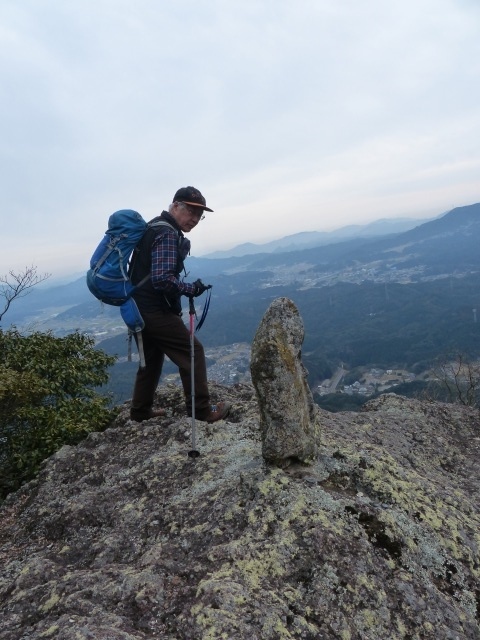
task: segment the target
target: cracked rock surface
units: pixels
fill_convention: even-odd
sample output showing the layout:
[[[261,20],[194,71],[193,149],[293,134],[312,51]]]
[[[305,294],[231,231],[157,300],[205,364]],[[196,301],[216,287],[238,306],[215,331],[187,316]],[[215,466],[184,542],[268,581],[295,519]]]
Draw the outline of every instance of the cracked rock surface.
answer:
[[[234,405],[228,420],[209,425],[197,422],[198,459],[189,458],[190,421],[183,413],[182,393],[175,386],[163,387],[157,399],[167,410],[167,417],[139,423],[130,422],[126,404],[111,427],[102,433],[94,433],[76,447],[64,447],[46,463],[39,477],[11,496],[0,506],[0,639],[113,640],[246,640],[325,639],[360,640],[480,639],[479,415],[477,410],[386,395],[370,403],[362,413],[320,413],[322,435],[316,460],[309,465],[270,466],[263,458],[256,395],[250,384],[231,387],[212,386],[212,400],[227,399]]]

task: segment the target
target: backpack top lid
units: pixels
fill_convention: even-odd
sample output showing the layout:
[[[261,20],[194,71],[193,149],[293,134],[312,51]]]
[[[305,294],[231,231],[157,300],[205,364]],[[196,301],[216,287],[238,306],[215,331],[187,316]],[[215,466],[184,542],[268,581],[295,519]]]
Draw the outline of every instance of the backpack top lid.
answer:
[[[120,276],[124,279],[127,279],[123,272],[126,268],[127,263],[131,253],[136,245],[143,236],[147,228],[147,224],[143,218],[138,212],[126,209],[117,211],[110,216],[108,222],[108,228],[102,240],[97,247],[90,260],[90,268],[97,271],[101,270],[104,276],[113,278]],[[122,273],[116,273],[122,271]]]
[[[126,209],[117,211],[110,216],[108,222],[108,229],[106,233],[113,236],[119,235],[132,232],[137,233],[141,236],[147,227],[147,223],[139,213],[133,210]]]

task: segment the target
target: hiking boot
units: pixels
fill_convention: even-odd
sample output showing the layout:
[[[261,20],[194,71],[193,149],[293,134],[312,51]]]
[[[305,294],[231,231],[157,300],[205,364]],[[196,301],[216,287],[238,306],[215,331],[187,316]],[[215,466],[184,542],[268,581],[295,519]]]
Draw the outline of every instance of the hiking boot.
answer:
[[[130,410],[130,417],[133,421],[140,422],[154,418],[165,417],[166,413],[165,409],[152,409],[148,411],[137,411],[133,409]]]
[[[202,419],[208,423],[212,423],[226,418],[230,411],[231,407],[231,403],[227,402],[220,402],[216,405],[212,405],[210,413]]]

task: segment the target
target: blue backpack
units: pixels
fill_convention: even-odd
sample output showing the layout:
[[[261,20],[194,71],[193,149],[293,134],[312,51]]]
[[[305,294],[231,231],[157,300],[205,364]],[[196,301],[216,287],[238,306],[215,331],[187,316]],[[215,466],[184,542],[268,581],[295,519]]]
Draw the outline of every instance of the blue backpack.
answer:
[[[109,218],[107,231],[92,256],[90,262],[90,268],[87,273],[87,285],[92,294],[98,299],[107,304],[115,306],[121,306],[130,298],[135,288],[130,281],[128,274],[128,265],[131,254],[147,229],[147,223],[138,212],[126,209],[115,212]],[[143,280],[136,286],[141,286],[149,276]]]
[[[131,297],[134,291],[148,281],[150,273],[137,284],[133,285],[128,275],[128,269],[129,261],[133,251],[149,227],[147,223],[139,213],[132,210],[126,209],[117,211],[110,216],[106,233],[93,254],[90,261],[90,268],[87,273],[87,285],[91,293],[99,300],[104,303],[119,307],[122,318],[129,330],[129,361],[131,357],[130,351],[132,334],[136,334],[141,367],[145,366],[141,332],[145,325],[134,299]],[[166,221],[159,224],[173,228]]]

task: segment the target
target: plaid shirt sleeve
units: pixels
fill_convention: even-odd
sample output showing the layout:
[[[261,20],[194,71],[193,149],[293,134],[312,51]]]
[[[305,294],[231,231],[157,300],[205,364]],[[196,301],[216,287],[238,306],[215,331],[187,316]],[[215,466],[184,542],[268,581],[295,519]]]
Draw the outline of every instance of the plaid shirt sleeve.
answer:
[[[176,275],[177,266],[178,244],[178,238],[174,231],[167,230],[155,239],[152,246],[152,268],[151,273],[152,283],[154,288],[168,294],[177,294],[189,296],[194,294],[195,288],[194,284],[182,282]]]

